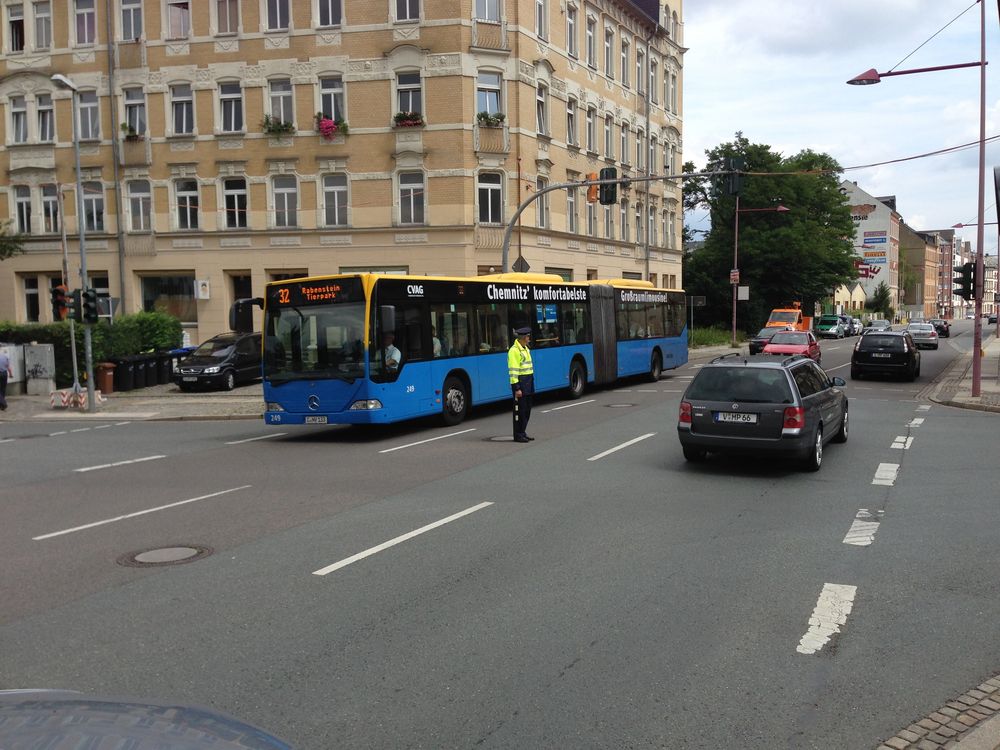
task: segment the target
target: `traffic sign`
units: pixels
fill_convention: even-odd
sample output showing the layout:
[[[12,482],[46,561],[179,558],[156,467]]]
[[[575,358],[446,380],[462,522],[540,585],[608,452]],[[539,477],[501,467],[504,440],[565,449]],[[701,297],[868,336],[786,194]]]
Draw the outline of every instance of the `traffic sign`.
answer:
[[[730,283],[734,285],[738,285],[740,280],[740,274],[739,269],[732,269],[730,273]]]
[[[706,297],[704,296],[695,295],[690,297],[690,303],[692,307],[702,307],[706,306]]]
[[[519,256],[514,262],[512,267],[514,272],[521,273],[526,273],[530,270],[530,266],[523,256]]]

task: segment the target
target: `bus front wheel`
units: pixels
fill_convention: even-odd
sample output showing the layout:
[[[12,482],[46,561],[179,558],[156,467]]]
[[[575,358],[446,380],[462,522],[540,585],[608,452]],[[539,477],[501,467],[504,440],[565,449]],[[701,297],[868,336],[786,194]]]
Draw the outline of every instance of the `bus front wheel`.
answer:
[[[649,374],[648,376],[650,381],[655,382],[659,381],[662,374],[663,367],[662,366],[662,358],[659,351],[655,351],[652,356]]]
[[[583,395],[586,383],[586,374],[583,366],[578,361],[574,361],[571,365],[569,372],[569,397],[572,399],[578,399]]]
[[[462,380],[454,376],[449,376],[445,381],[442,391],[443,411],[443,420],[446,426],[457,425],[463,421],[468,411],[468,395],[466,387]]]

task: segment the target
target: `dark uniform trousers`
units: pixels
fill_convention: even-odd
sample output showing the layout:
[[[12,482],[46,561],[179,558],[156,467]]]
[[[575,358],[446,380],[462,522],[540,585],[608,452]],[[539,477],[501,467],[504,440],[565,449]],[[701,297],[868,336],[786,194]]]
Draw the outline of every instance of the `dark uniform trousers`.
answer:
[[[513,391],[521,390],[521,398],[515,397],[513,401],[513,438],[526,437],[526,429],[531,413],[533,393],[533,375],[519,376],[518,383],[512,386]]]

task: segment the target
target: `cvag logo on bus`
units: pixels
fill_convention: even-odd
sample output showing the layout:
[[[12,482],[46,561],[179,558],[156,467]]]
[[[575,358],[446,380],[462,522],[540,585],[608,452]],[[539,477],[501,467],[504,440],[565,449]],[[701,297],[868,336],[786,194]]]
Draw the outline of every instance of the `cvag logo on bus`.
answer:
[[[424,296],[424,286],[421,284],[408,284],[407,287],[407,294],[410,296]]]

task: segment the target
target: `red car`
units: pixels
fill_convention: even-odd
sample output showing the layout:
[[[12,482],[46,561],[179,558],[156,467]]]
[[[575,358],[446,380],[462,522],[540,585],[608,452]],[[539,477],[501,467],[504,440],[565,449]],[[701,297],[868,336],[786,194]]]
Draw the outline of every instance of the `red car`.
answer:
[[[774,335],[769,343],[763,349],[763,354],[774,355],[804,355],[814,360],[817,364],[821,364],[821,352],[819,344],[813,332],[795,331],[782,331]]]

